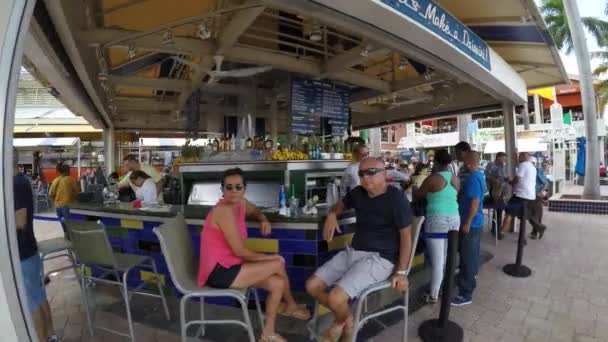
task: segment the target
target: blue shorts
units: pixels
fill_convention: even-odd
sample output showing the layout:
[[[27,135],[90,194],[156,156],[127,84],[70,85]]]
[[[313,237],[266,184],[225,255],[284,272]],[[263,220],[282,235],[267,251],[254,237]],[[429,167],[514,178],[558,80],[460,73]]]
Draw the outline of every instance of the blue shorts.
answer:
[[[43,283],[43,279],[41,279],[42,267],[42,261],[38,253],[24,260],[21,260],[21,266],[28,303],[29,308],[32,313],[38,310],[42,304],[46,303],[46,292]]]

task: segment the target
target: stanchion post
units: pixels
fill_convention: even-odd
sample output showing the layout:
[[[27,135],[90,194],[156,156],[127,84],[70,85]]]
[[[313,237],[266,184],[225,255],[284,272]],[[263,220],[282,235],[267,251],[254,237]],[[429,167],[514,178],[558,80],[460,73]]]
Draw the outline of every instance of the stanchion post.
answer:
[[[426,342],[459,342],[463,340],[464,333],[462,328],[454,322],[449,320],[450,308],[450,302],[452,297],[454,277],[458,247],[459,231],[450,231],[448,234],[448,243],[447,256],[444,279],[444,285],[439,318],[425,321],[419,328],[418,332],[421,339]]]
[[[526,199],[522,205],[522,216],[520,219],[520,225],[518,241],[518,245],[515,264],[509,264],[504,266],[503,270],[505,273],[514,277],[518,277],[522,278],[530,276],[532,271],[527,266],[523,265],[523,256],[525,236],[526,225],[527,217],[528,217],[527,212],[528,201]]]

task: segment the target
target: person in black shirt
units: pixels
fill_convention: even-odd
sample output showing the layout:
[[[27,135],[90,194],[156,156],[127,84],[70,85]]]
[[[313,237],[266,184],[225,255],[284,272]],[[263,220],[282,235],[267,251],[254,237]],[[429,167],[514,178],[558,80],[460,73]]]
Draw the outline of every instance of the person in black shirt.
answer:
[[[360,164],[359,173],[361,185],[352,190],[330,210],[324,224],[324,238],[328,241],[332,240],[337,229],[339,233],[337,218],[347,209],[355,209],[357,221],[351,248],[346,248],[321,267],[317,271],[306,283],[307,292],[325,306],[331,309],[335,316],[335,323],[321,335],[321,341],[337,341],[341,336],[343,341],[350,341],[353,333],[353,322],[349,301],[357,297],[369,286],[384,281],[392,275],[393,288],[403,291],[408,287],[406,270],[412,248],[411,243],[411,225],[413,218],[411,207],[402,191],[394,187],[388,186],[383,162],[373,158],[366,158]]]
[[[16,174],[14,177],[14,196],[15,218],[19,251],[21,263],[21,269],[27,296],[27,300],[39,341],[56,341],[58,340],[55,334],[49,305],[41,276],[42,270],[42,261],[38,253],[37,242],[34,234],[33,225],[33,197],[31,184],[28,178],[18,171],[18,167],[17,163],[18,157],[17,152],[14,148],[13,153],[14,170]]]

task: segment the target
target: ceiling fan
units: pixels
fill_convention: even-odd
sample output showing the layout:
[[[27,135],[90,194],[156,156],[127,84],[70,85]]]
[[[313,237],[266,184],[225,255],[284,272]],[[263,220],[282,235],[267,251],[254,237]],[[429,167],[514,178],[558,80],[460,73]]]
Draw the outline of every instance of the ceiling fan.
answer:
[[[215,69],[210,71],[204,70],[198,65],[182,58],[173,56],[173,58],[181,63],[185,64],[198,71],[206,73],[210,76],[206,84],[213,84],[218,82],[224,78],[244,78],[249,77],[272,70],[272,66],[268,65],[256,67],[243,68],[230,70],[222,70],[222,65],[224,56],[220,55],[214,55]]]

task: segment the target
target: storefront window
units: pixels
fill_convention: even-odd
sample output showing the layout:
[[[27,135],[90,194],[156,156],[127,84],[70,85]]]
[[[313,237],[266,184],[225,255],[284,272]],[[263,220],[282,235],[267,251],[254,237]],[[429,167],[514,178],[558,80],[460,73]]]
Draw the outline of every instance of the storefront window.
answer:
[[[384,143],[389,143],[389,130],[387,127],[383,127],[382,129],[381,127],[381,142]]]

